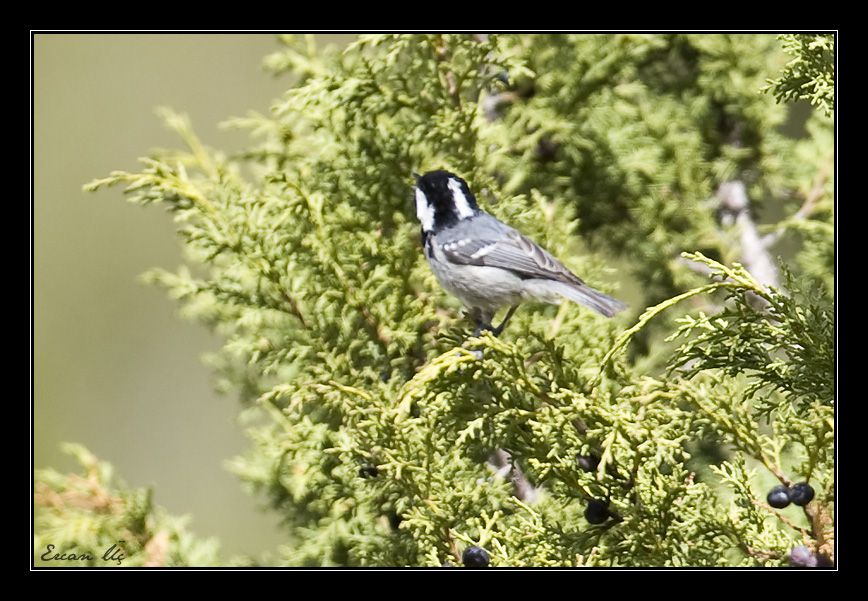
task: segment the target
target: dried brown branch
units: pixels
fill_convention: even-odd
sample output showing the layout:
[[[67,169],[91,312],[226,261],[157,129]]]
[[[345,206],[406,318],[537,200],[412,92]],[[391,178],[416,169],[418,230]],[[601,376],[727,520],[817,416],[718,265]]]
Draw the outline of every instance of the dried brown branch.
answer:
[[[778,271],[768,249],[759,233],[750,211],[750,204],[745,184],[741,181],[736,180],[720,184],[716,195],[718,199],[722,217],[722,224],[738,228],[740,251],[740,261],[751,275],[763,285],[771,287],[778,287],[779,277]]]
[[[510,479],[514,488],[514,496],[524,502],[532,503],[536,501],[538,496],[538,491],[529,481],[519,466],[515,464],[510,454],[503,449],[499,449],[494,452],[489,460],[492,466],[498,469],[499,473],[506,474],[510,474]]]
[[[804,512],[811,524],[811,533],[817,544],[818,553],[826,556],[830,561],[834,562],[835,553],[834,538],[834,523],[833,519],[825,505],[814,502],[809,504],[804,507]]]

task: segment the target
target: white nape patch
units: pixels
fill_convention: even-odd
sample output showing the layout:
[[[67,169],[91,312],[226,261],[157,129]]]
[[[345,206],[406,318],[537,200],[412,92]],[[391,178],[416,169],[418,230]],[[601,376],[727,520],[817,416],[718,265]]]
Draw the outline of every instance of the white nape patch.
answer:
[[[476,259],[486,255],[493,251],[497,246],[496,242],[495,244],[490,244],[483,247],[478,250],[471,255],[471,259]]]
[[[452,192],[455,205],[459,218],[462,219],[473,216],[474,212],[462,190],[459,181],[453,178],[449,178],[448,187]]]
[[[417,217],[421,223],[423,231],[427,232],[432,230],[434,225],[434,208],[430,205],[426,196],[419,188],[416,188],[415,196],[416,202]]]

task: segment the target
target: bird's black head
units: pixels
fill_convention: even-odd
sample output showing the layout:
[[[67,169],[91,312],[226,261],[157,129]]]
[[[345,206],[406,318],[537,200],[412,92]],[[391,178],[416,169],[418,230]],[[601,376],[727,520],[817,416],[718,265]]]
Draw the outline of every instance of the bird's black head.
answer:
[[[423,231],[428,232],[449,227],[479,212],[477,203],[466,182],[461,178],[450,172],[442,170],[436,170],[417,177],[416,188],[416,200],[417,216],[422,224]]]

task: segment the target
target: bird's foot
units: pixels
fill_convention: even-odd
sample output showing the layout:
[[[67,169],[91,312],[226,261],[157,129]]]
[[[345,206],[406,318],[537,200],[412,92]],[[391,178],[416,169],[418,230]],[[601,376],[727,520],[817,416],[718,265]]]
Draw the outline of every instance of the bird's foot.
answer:
[[[494,337],[499,337],[505,328],[510,319],[518,308],[518,305],[512,305],[509,309],[503,320],[499,326],[495,327],[489,322],[484,321],[478,317],[476,319],[476,327],[473,334],[474,337],[479,337],[483,331],[490,331]],[[480,349],[472,352],[481,360],[483,353]]]
[[[484,331],[488,331],[492,332],[496,337],[499,332],[495,333],[497,329],[493,327],[491,323],[487,323],[477,320],[477,324],[475,330],[474,328],[473,337],[479,337]],[[478,360],[482,360],[485,352],[481,349],[477,349],[470,351]]]
[[[473,337],[478,337],[485,331],[489,331],[494,332],[498,330],[491,325],[493,324],[487,323],[478,322],[473,334]],[[496,337],[497,333],[495,333]]]

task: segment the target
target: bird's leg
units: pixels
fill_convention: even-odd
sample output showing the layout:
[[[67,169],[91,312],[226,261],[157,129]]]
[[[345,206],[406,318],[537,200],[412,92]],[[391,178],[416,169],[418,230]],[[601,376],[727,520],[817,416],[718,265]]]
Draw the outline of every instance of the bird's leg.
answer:
[[[501,324],[495,328],[490,328],[494,336],[497,337],[501,334],[510,319],[518,308],[518,305],[512,305],[508,311]]]
[[[484,330],[493,331],[496,329],[492,327],[491,320],[493,316],[491,312],[484,311],[479,309],[473,309],[470,313],[476,324],[473,336],[478,337]]]
[[[476,325],[473,335],[473,337],[479,337],[482,332],[486,330],[493,331],[491,323],[492,314],[477,308],[473,308],[469,313]],[[483,357],[483,351],[480,349],[471,351],[480,361]]]

